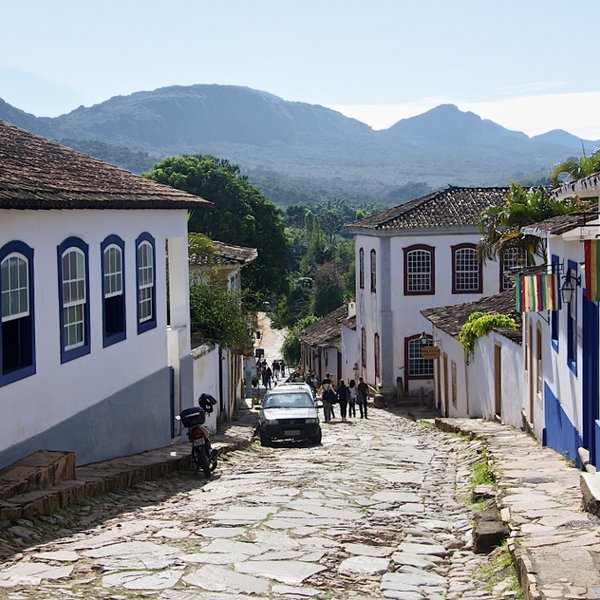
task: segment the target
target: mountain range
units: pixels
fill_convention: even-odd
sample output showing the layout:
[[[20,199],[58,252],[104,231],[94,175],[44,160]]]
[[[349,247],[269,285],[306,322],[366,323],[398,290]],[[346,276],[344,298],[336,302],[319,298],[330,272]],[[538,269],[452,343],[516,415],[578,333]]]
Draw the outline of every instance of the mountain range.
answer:
[[[269,198],[279,204],[342,196],[354,201],[400,202],[414,196],[415,191],[424,192],[445,185],[506,185],[510,179],[530,180],[547,174],[555,163],[597,149],[600,141],[581,140],[565,131],[556,130],[531,138],[523,133],[510,130],[470,112],[463,112],[453,105],[441,105],[421,115],[401,120],[386,130],[375,131],[365,124],[322,106],[284,100],[272,94],[244,87],[216,85],[171,86],[115,97],[90,107],[81,107],[58,117],[36,117],[0,100],[0,118],[32,132],[51,138],[138,173],[149,170],[154,162],[164,157],[185,153],[206,153],[225,158],[239,165],[250,181],[261,186]]]

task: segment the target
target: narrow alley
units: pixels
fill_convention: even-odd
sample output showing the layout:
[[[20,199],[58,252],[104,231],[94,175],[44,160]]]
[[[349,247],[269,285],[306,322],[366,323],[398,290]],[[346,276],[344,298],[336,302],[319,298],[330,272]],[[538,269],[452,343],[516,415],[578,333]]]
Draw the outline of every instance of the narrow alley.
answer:
[[[496,597],[486,590],[481,569],[488,557],[472,554],[470,544],[472,512],[466,501],[468,484],[479,445],[391,412],[374,409],[369,419],[324,424],[323,445],[312,447],[288,444],[264,449],[256,442],[225,457],[211,482],[184,472],[169,478],[135,485],[132,489],[85,502],[73,508],[32,522],[24,520],[3,532],[4,544],[10,544],[16,553],[5,562],[0,582],[0,597],[14,600],[72,598],[158,598],[170,600],[272,598],[329,598],[468,599]]]

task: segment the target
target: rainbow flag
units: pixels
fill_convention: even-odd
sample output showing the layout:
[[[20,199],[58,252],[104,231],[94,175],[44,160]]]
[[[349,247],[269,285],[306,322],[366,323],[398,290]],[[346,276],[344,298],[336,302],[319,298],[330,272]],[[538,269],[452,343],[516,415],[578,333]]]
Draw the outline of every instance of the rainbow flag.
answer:
[[[585,264],[585,275],[586,295],[587,301],[596,302],[600,301],[600,243],[596,240],[584,240]]]
[[[517,278],[516,285],[516,308],[518,312],[539,312],[558,309],[558,295],[557,276],[553,273],[541,273],[534,275],[523,275]]]

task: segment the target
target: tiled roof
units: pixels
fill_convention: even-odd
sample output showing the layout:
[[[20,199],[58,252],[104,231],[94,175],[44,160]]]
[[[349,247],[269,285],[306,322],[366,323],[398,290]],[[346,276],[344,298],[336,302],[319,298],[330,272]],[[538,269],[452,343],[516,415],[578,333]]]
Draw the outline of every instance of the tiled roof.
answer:
[[[348,308],[345,304],[344,305],[325,316],[318,321],[310,325],[298,333],[298,340],[311,346],[329,347],[336,346],[341,342],[341,326],[340,322],[347,317]]]
[[[218,241],[212,240],[212,244],[216,252],[211,256],[194,253],[190,255],[190,265],[204,266],[209,264],[224,265],[245,265],[251,263],[257,258],[258,254],[256,249],[228,244]]]
[[[457,337],[470,315],[475,312],[494,313],[504,314],[514,318],[518,326],[515,330],[504,328],[495,328],[496,331],[518,343],[521,343],[521,314],[516,311],[515,289],[509,289],[499,294],[482,298],[472,302],[432,308],[422,310],[421,314],[434,324],[438,328],[452,336]]]
[[[350,229],[361,228],[380,230],[399,230],[468,227],[476,226],[481,212],[489,207],[502,205],[506,199],[509,188],[505,187],[484,188],[480,187],[459,187],[449,186],[426,196],[419,198],[350,224]]]
[[[145,179],[47,139],[27,132],[0,120],[0,208],[21,209],[155,209],[211,207],[211,203],[197,196]]]
[[[346,327],[351,330],[356,330],[356,315],[353,316],[348,318],[345,318],[340,320],[340,324]]]
[[[598,197],[600,194],[600,173],[594,173],[592,174],[572,182],[567,183],[552,191],[551,195],[556,199],[562,199],[575,196],[582,198],[587,197]]]
[[[599,217],[598,206],[596,203],[584,209],[573,212],[569,214],[554,216],[537,223],[532,224],[521,228],[522,233],[532,235],[548,234],[559,235],[580,226],[584,225],[588,222]]]

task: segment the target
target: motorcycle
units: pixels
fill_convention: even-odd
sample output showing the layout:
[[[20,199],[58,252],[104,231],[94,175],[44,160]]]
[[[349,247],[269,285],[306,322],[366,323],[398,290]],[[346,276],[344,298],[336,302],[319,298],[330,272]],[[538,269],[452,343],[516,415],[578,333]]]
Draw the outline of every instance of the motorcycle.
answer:
[[[204,425],[207,413],[211,413],[216,400],[208,394],[202,394],[199,399],[199,406],[183,410],[176,418],[187,430],[187,436],[192,445],[191,452],[192,460],[196,467],[196,473],[201,471],[208,480],[217,466],[218,451],[212,448],[210,441],[210,432]]]

